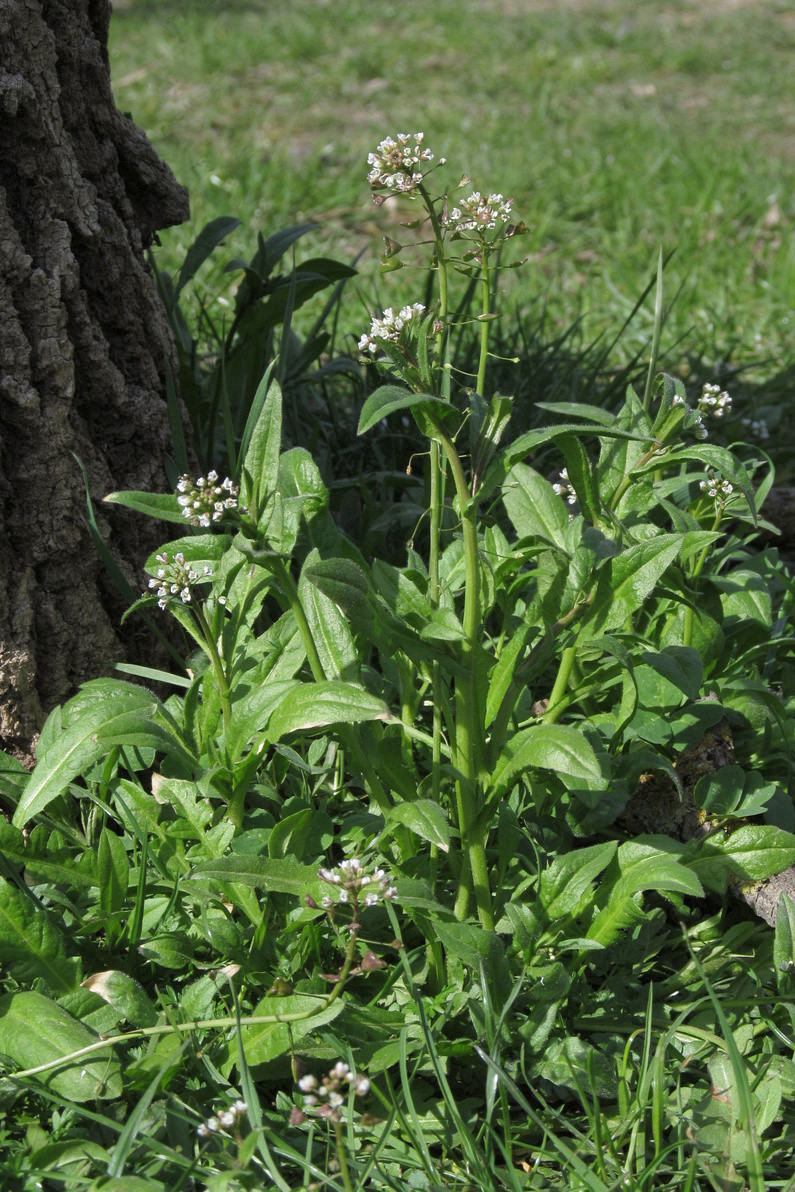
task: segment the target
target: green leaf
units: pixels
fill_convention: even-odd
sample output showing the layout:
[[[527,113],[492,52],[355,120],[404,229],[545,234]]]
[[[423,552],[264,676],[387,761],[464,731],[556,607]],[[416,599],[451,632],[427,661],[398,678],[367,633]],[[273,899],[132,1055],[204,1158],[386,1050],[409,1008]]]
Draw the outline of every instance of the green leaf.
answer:
[[[727,449],[713,444],[703,443],[689,445],[685,448],[674,451],[641,468],[635,469],[634,475],[640,475],[646,472],[662,469],[669,470],[672,466],[694,461],[702,463],[714,469],[741,491],[748,503],[752,519],[756,523],[756,505],[752,481],[747,471],[735,455]]]
[[[74,960],[67,960],[64,936],[43,905],[36,903],[33,897],[0,878],[0,955],[4,964],[12,967],[16,980],[21,982],[44,981],[54,993],[66,993],[73,989],[77,980],[77,966]]]
[[[37,992],[25,992],[0,996],[0,1054],[7,1056],[19,1069],[35,1067],[61,1059],[99,1041],[99,1036],[50,999]],[[94,1055],[80,1056],[56,1068],[36,1075],[33,1079],[42,1082],[48,1089],[70,1101],[81,1103],[93,1100],[118,1098],[122,1092],[121,1063],[109,1048]]]
[[[240,883],[257,889],[290,894],[302,900],[306,894],[319,895],[318,900],[327,889],[318,877],[317,866],[303,865],[290,858],[275,858],[242,854],[235,854],[194,866],[189,876],[191,880],[213,880]]]
[[[151,554],[144,564],[146,573],[156,578],[158,570],[164,565],[156,556],[165,552],[172,561],[177,553],[183,554],[186,562],[191,568],[201,571],[204,566],[209,566],[213,571],[215,566],[222,561],[231,544],[231,536],[227,534],[216,533],[212,534],[191,535],[169,542],[166,546]]]
[[[307,683],[288,693],[270,720],[268,727],[268,737],[274,743],[289,733],[311,730],[336,724],[351,724],[377,720],[391,722],[395,719],[385,703],[361,687],[339,681],[328,681],[317,683]]]
[[[112,1006],[133,1026],[138,1027],[154,1026],[159,1017],[157,1009],[140,984],[127,974],[115,969],[93,974],[81,983],[83,987],[88,989]]]
[[[582,513],[586,520],[593,524],[597,524],[601,513],[601,500],[599,490],[599,477],[583,447],[580,437],[574,434],[566,434],[558,437],[557,444],[565,459],[569,481],[576,493]]]
[[[491,779],[489,795],[495,797],[506,795],[523,772],[531,768],[549,769],[575,780],[598,781],[602,778],[602,769],[593,748],[582,733],[572,727],[540,724],[520,731],[508,740],[496,765]]]
[[[143,958],[165,968],[183,971],[188,970],[194,962],[197,945],[186,933],[174,931],[162,933],[147,940],[139,945],[138,951]]]
[[[254,398],[255,403],[262,400],[261,389],[267,392],[251,436],[242,465],[241,484],[241,500],[259,521],[263,515],[263,509],[269,496],[275,493],[278,487],[282,434],[282,394],[278,383],[267,373]]]
[[[421,799],[408,803],[399,803],[390,810],[387,823],[397,822],[404,825],[421,838],[440,848],[445,852],[449,852],[450,840],[450,831],[447,817],[442,807],[432,800]]]
[[[299,994],[294,994],[283,997],[265,997],[254,1007],[253,1016],[284,1016],[312,1012],[309,1017],[290,1022],[247,1025],[241,1027],[242,1042],[247,1062],[252,1065],[265,1063],[294,1050],[294,1043],[303,1038],[318,1028],[332,1022],[345,1008],[344,999],[338,999],[330,1005],[324,1007],[322,998]]]
[[[601,631],[622,627],[629,617],[640,609],[667,569],[679,554],[684,536],[680,534],[659,534],[654,538],[632,546],[610,560],[602,569],[596,595],[595,610],[591,617],[598,620]]]
[[[426,414],[438,424],[442,424],[451,417],[451,412],[458,414],[449,402],[431,395],[413,393],[405,389],[388,385],[378,388],[365,402],[361,412],[357,434],[362,435],[390,414],[403,410],[410,409],[417,414]]]
[[[763,881],[772,876],[781,873],[795,863],[795,836],[772,825],[764,824],[742,825],[723,841],[718,837],[709,837],[708,846],[719,849],[725,858],[731,871],[743,881]]]
[[[63,847],[51,847],[48,842],[42,843],[36,838],[26,843],[23,833],[8,822],[0,820],[0,854],[7,860],[22,868],[32,884],[53,883],[84,892],[97,884],[94,869],[94,855],[87,850],[77,861],[73,850]]]
[[[103,502],[119,505],[163,521],[185,525],[186,521],[182,508],[178,503],[177,494],[157,494],[146,492],[130,491],[108,493]]]
[[[21,828],[67,788],[69,783],[107,753],[114,742],[114,733],[118,732],[135,743],[135,726],[139,725],[138,743],[143,747],[154,743],[155,748],[162,747],[163,730],[149,734],[151,719],[160,703],[143,688],[117,680],[97,680],[102,690],[101,702],[90,703],[84,712],[71,722],[38,759],[23,792],[13,818],[14,824]],[[83,691],[92,686],[86,683]]]
[[[641,657],[644,663],[666,679],[693,701],[698,698],[703,682],[703,664],[698,651],[690,647],[678,646],[667,646],[660,653],[644,652]]]
[[[550,483],[527,465],[520,463],[512,468],[502,488],[502,501],[519,538],[540,537],[564,548],[568,517],[566,506],[562,498],[556,494]]]
[[[373,612],[370,602],[372,587],[368,574],[353,560],[342,557],[327,559],[321,558],[318,552],[314,551],[307,558],[302,569],[302,575],[340,608],[355,626],[366,633],[373,620]]]
[[[703,896],[703,888],[696,874],[683,861],[686,845],[665,836],[641,836],[619,847],[615,861],[600,882],[599,899],[605,904],[595,917],[586,937],[606,946],[615,940],[620,932],[639,919],[641,912],[638,896],[647,890],[666,891],[697,897]]]
[[[503,450],[494,460],[488,468],[482,485],[478,491],[478,499],[484,501],[498,488],[504,483],[507,476],[515,464],[525,459],[543,444],[556,439],[560,436],[573,433],[581,436],[596,435],[601,439],[608,438],[647,441],[647,437],[619,429],[614,426],[602,426],[597,423],[589,424],[567,423],[528,431]]]
[[[308,579],[302,573],[298,586],[299,597],[308,623],[311,635],[317,649],[323,671],[328,679],[355,681],[359,678],[359,661],[349,620],[338,608],[336,604]],[[317,554],[313,550],[309,558]]]
[[[269,676],[267,682],[255,686],[249,691],[232,701],[232,717],[227,731],[223,739],[232,756],[239,759],[258,733],[263,732],[267,726],[271,716],[289,691],[298,689],[302,685],[299,680],[289,679],[273,679]]]
[[[511,987],[511,981],[503,942],[497,934],[468,923],[452,921],[434,920],[434,928],[439,939],[447,951],[479,974],[482,965],[488,980],[494,984],[495,993],[500,997],[507,997]]]
[[[773,955],[778,988],[792,989],[793,976],[795,972],[795,902],[783,891],[779,898],[776,918]]]
[[[106,826],[100,836],[97,854],[97,872],[99,887],[99,906],[107,914],[112,914],[121,910],[125,903],[130,867],[123,840]]]
[[[551,921],[573,913],[578,907],[583,896],[596,878],[611,862],[618,846],[616,841],[608,841],[558,856],[542,873],[539,885],[539,899]]]
[[[207,223],[188,249],[174,287],[175,298],[179,295],[184,286],[190,281],[204,262],[227,235],[241,225],[241,221],[234,217],[220,216]]]

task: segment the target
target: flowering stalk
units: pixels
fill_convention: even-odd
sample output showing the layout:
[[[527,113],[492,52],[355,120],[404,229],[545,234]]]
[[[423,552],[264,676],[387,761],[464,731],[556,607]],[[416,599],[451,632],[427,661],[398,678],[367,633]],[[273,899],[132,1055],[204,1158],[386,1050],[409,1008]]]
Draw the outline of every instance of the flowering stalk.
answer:
[[[706,479],[700,482],[699,488],[714,502],[715,513],[711,531],[716,532],[721,523],[728,498],[734,491],[731,483],[723,478],[719,478],[712,469],[708,469]],[[692,643],[694,620],[694,606],[690,604],[685,606],[683,634],[683,644],[689,647]],[[701,551],[693,569],[692,580],[696,586],[712,547],[712,543],[707,543]],[[719,398],[728,398],[727,394],[720,394]]]

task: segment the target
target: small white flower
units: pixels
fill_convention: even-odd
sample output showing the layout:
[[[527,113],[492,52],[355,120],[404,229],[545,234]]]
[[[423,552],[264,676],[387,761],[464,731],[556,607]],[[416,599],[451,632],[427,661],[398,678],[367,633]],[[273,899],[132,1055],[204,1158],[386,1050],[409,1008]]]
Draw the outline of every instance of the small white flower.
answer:
[[[359,1095],[364,1095],[369,1091],[371,1086],[370,1081],[366,1076],[360,1076],[355,1079],[354,1086],[355,1092]]]
[[[390,135],[381,141],[375,152],[369,154],[367,161],[372,168],[368,176],[368,182],[374,191],[389,190],[411,196],[415,194],[423,178],[422,166],[433,159],[433,155],[427,148],[423,148],[424,134],[420,132],[413,134],[400,133],[395,140]]]
[[[386,308],[380,318],[372,317],[370,332],[362,335],[358,343],[359,350],[374,355],[379,351],[383,343],[387,342],[400,343],[404,332],[414,323],[421,319],[425,312],[424,304],[415,303],[411,306],[405,306],[396,314],[392,307]]]
[[[507,222],[510,217],[513,200],[504,198],[503,194],[492,194],[485,196],[475,190],[468,198],[460,200],[458,205],[451,209],[443,219],[443,223],[457,233],[474,232],[482,237],[483,231],[496,229],[498,222]]]
[[[302,1077],[298,1082],[298,1086],[302,1092],[309,1093],[317,1087],[317,1078],[310,1074]]]

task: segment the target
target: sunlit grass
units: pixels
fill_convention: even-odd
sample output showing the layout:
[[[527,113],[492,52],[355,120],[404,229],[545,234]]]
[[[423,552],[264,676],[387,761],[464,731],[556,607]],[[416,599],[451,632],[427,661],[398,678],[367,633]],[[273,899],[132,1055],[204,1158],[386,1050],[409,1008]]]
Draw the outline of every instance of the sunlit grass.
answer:
[[[532,259],[508,289],[521,305],[542,296],[561,327],[581,313],[586,335],[598,334],[628,312],[650,274],[659,246],[677,251],[668,269],[668,293],[681,289],[668,325],[669,342],[690,331],[705,356],[716,359],[738,344],[744,358],[771,356],[768,373],[780,368],[795,325],[791,220],[794,171],[787,82],[793,23],[786,4],[549,2],[532,0],[383,4],[297,0],[285,7],[264,3],[171,5],[125,0],[115,6],[111,29],[112,70],[117,100],[142,126],[191,192],[191,224],[163,235],[165,262],[176,264],[198,229],[217,213],[237,214],[244,222],[234,243],[243,251],[256,235],[308,217],[321,223],[323,250],[349,257],[366,248],[360,269],[373,275],[373,232],[389,233],[403,212],[372,209],[365,177],[365,155],[385,133],[422,128],[438,153],[466,163],[475,185],[512,195],[531,232],[524,246]],[[649,331],[642,316],[635,324],[638,339]],[[622,350],[638,346],[629,336]]]

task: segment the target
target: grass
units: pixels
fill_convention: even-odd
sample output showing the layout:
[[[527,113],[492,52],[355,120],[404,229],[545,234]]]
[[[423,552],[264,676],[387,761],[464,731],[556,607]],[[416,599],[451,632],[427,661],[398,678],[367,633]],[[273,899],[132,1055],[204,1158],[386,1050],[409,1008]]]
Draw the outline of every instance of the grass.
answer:
[[[542,300],[559,329],[580,315],[585,338],[613,329],[628,314],[651,273],[659,246],[676,251],[667,271],[667,293],[680,291],[665,332],[668,344],[687,334],[703,359],[754,361],[760,380],[783,372],[795,327],[792,221],[795,174],[788,75],[795,25],[788,3],[598,0],[486,0],[372,5],[361,0],[295,0],[285,7],[254,0],[223,5],[119,0],[111,24],[111,72],[118,104],[131,113],[191,192],[191,223],[163,235],[163,263],[175,268],[197,231],[216,214],[238,214],[244,225],[230,241],[230,255],[246,253],[256,235],[308,217],[322,224],[317,247],[347,260],[364,249],[360,269],[373,278],[379,234],[393,233],[402,210],[373,209],[366,183],[365,156],[386,133],[422,128],[435,151],[466,167],[476,185],[515,196],[517,212],[530,227],[528,266],[507,280],[508,298],[524,309]],[[649,334],[651,309],[639,316],[617,352],[631,354]],[[352,331],[367,321],[359,307],[349,314]],[[406,277],[406,295],[415,295],[416,279]]]

